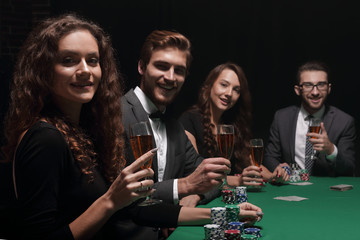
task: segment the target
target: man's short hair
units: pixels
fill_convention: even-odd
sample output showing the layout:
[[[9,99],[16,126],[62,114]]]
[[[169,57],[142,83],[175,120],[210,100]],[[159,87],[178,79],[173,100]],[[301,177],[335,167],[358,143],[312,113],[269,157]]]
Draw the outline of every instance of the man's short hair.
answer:
[[[182,51],[186,52],[186,70],[188,74],[192,58],[191,53],[191,44],[189,40],[183,35],[177,32],[170,31],[164,30],[155,30],[149,34],[146,38],[141,50],[139,62],[140,61],[141,66],[145,68],[149,62],[153,52],[158,49],[163,49],[169,47],[173,47],[177,48]]]
[[[330,82],[329,74],[330,72],[329,68],[324,62],[313,60],[315,61],[310,61],[305,63],[298,68],[297,76],[296,81],[296,85],[298,85],[299,84],[301,79],[300,78],[302,72],[307,71],[324,71],[327,75],[328,82]]]

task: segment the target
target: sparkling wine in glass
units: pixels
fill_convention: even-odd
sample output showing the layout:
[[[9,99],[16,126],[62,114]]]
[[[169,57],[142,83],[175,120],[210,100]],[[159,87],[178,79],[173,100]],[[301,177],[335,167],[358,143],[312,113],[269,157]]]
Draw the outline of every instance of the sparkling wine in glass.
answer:
[[[218,125],[217,128],[217,137],[218,149],[220,156],[230,160],[231,159],[234,147],[234,126],[232,125]],[[220,188],[224,188],[224,186],[229,186],[226,179],[227,177],[225,176],[223,183]]]
[[[312,133],[320,133],[321,127],[321,119],[317,118],[310,118],[309,121],[309,132]],[[313,151],[310,157],[311,159],[315,159],[317,158],[316,156],[316,152],[318,151],[314,150]],[[311,138],[315,138],[317,137],[313,137]]]
[[[153,140],[151,127],[149,122],[141,122],[133,124],[130,127],[130,141],[133,152],[136,160],[138,158],[147,152],[154,148],[153,145]],[[154,200],[151,196],[147,196],[146,199],[138,204],[140,206],[146,206],[156,204],[161,202],[161,200],[155,199]],[[141,169],[151,168],[152,163],[152,159],[151,157],[142,167],[141,165]]]
[[[251,139],[250,141],[251,151],[251,155],[255,165],[258,167],[259,167],[262,165],[263,157],[263,148],[264,150],[263,140],[259,138],[260,139]]]
[[[264,150],[263,140],[260,138],[256,138],[258,139],[251,139],[250,142],[251,152],[251,156],[254,166],[255,164],[258,168],[259,167],[262,165],[263,157],[263,148]],[[260,191],[262,187],[260,186],[248,186],[248,190],[251,191]],[[252,176],[255,178],[260,178],[257,176]],[[258,182],[254,181],[252,182],[256,183]]]

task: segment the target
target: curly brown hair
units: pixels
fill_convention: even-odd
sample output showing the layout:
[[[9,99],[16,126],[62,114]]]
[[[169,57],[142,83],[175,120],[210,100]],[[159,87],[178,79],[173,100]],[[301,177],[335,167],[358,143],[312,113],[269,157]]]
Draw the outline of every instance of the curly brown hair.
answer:
[[[122,135],[124,131],[121,120],[121,113],[120,98],[123,92],[123,81],[118,72],[110,37],[96,24],[73,14],[67,14],[45,20],[29,34],[19,54],[13,77],[10,96],[11,100],[10,106],[5,120],[7,144],[2,148],[7,161],[12,161],[19,137],[36,122],[42,119],[54,125],[63,135],[69,146],[83,173],[91,176],[96,165],[100,163],[106,177],[109,181],[113,181],[125,164],[125,160],[123,156],[124,142]],[[61,38],[77,30],[87,30],[93,35],[97,42],[100,56],[99,62],[102,73],[102,77],[95,95],[89,103],[83,104],[80,122],[81,129],[69,121],[57,108],[51,97],[53,83],[54,65],[58,52],[58,43]],[[96,143],[96,151],[94,147]]]
[[[249,142],[251,138],[251,122],[252,118],[251,109],[251,96],[248,87],[247,79],[241,67],[234,63],[230,62],[225,63],[217,66],[211,70],[201,87],[199,95],[198,102],[193,107],[193,109],[197,109],[201,114],[204,127],[204,149],[208,155],[213,157],[217,155],[217,145],[215,137],[212,130],[215,126],[211,122],[211,103],[210,94],[213,85],[219,76],[225,69],[229,69],[235,72],[240,82],[240,97],[233,107],[223,113],[221,117],[221,122],[225,124],[230,124],[234,125],[235,134],[236,138],[232,160],[234,161],[235,168],[232,172],[241,172],[246,167],[250,165],[250,153]]]

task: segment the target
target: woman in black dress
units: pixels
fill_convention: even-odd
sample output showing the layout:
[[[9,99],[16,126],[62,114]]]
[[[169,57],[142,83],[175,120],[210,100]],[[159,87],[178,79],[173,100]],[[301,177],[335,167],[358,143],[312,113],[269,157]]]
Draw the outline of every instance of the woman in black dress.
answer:
[[[156,148],[147,153],[125,168],[123,129],[121,118],[120,99],[122,91],[121,81],[117,70],[110,39],[98,25],[73,15],[65,15],[43,21],[29,36],[23,46],[15,69],[11,92],[11,102],[6,121],[6,130],[7,144],[3,149],[7,161],[13,163],[13,180],[16,199],[13,204],[15,219],[11,227],[14,231],[8,238],[24,239],[106,239],[110,237],[120,239],[129,233],[116,232],[120,235],[111,235],[107,232],[109,220],[119,214],[126,218],[131,218],[139,224],[161,227],[171,227],[180,224],[207,223],[210,217],[210,209],[190,209],[179,206],[162,204],[146,207],[137,207],[136,201],[151,194],[153,190],[146,190],[153,184],[153,180],[142,180],[146,177],[153,177],[152,169],[139,169],[143,164],[155,154]],[[256,212],[262,209],[250,204],[240,206],[242,210],[241,215],[249,215],[256,219]]]
[[[279,167],[272,174],[265,166],[258,167],[254,166],[251,159],[249,143],[251,138],[251,123],[252,119],[251,110],[251,98],[246,77],[241,67],[231,61],[217,66],[211,70],[201,88],[199,94],[198,102],[187,111],[181,115],[180,120],[184,127],[187,135],[195,148],[203,157],[213,157],[218,155],[217,151],[216,134],[218,124],[233,124],[235,132],[235,141],[234,152],[231,159],[232,165],[232,176],[228,176],[228,184],[235,186],[243,185],[252,186],[264,186],[263,182],[270,181],[284,181],[289,178],[284,169]]]

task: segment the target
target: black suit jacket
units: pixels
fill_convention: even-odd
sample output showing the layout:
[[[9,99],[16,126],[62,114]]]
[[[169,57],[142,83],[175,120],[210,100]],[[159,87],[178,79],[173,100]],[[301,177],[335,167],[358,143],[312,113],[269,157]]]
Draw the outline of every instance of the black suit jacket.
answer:
[[[168,117],[165,122],[168,143],[167,144],[167,160],[163,180],[162,182],[157,182],[158,168],[156,155],[153,159],[152,164],[152,168],[154,171],[154,187],[156,190],[152,197],[156,199],[161,199],[165,202],[174,203],[173,192],[173,187],[174,179],[187,176],[193,172],[203,159],[195,150],[185,134],[183,127],[178,122]],[[137,97],[132,89],[121,98],[122,111],[122,120],[125,130],[125,152],[127,165],[131,164],[135,159],[131,147],[129,139],[129,129],[130,125],[139,122],[149,120],[148,116]],[[123,227],[127,232],[131,232],[131,239],[141,239],[153,240],[158,239],[159,233],[159,229],[136,225],[132,220],[125,219],[122,221],[117,221],[117,229],[121,232]],[[155,218],[158,216],[149,216]]]
[[[162,182],[157,182],[157,171],[158,169],[156,156],[153,160],[152,168],[155,173],[155,185],[156,191],[153,195],[154,198],[159,198],[166,202],[172,203],[174,202],[173,195],[173,185],[174,179],[182,178],[187,176],[193,172],[203,159],[196,151],[186,135],[183,127],[178,121],[168,116],[165,120],[167,139],[167,160],[163,180]],[[122,121],[125,128],[127,137],[129,136],[129,125],[141,121],[147,121],[149,120],[148,116],[132,89],[131,90],[123,96],[121,100],[122,106]],[[135,159],[132,153],[130,145],[128,143],[126,148],[128,164],[131,164]]]
[[[355,148],[356,132],[354,118],[335,107],[327,106],[326,107],[323,119],[325,129],[331,142],[337,146],[338,150],[338,154],[334,163],[329,162],[324,153],[319,153],[319,160],[316,161],[313,168],[313,175],[322,176],[354,175],[355,165]],[[264,154],[264,165],[272,171],[277,167],[277,165],[284,162],[291,163],[295,163],[295,139],[297,119],[300,109],[298,106],[292,106],[278,110],[275,114],[273,122],[270,129],[269,139]]]

